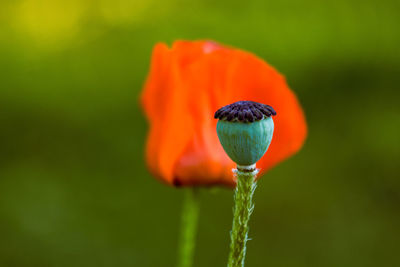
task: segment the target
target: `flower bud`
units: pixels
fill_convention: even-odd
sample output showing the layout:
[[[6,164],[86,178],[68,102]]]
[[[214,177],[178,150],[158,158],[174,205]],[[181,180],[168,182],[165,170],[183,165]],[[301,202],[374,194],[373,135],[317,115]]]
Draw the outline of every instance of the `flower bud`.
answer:
[[[247,166],[255,164],[266,152],[271,142],[274,128],[274,124],[271,116],[276,115],[275,110],[270,106],[251,101],[239,101],[221,108],[215,113],[214,118],[219,119],[217,126],[217,134],[220,142],[227,155],[237,164],[243,166]]]

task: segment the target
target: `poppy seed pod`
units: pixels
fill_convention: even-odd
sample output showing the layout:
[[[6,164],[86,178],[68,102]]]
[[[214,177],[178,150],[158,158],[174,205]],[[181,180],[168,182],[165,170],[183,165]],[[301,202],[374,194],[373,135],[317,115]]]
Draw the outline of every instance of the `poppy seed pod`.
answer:
[[[271,142],[274,129],[274,123],[271,116],[276,114],[275,110],[270,106],[251,101],[239,101],[221,108],[215,113],[214,118],[219,119],[217,126],[217,135],[222,146],[229,157],[237,164],[243,166],[247,166],[255,164],[266,152]]]

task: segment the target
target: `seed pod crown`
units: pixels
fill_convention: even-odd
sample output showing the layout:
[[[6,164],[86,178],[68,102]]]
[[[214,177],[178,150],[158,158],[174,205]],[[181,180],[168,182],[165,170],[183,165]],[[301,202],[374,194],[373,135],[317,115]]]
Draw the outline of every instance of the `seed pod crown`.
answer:
[[[276,115],[276,112],[271,106],[251,101],[239,101],[226,106],[221,108],[215,112],[214,118],[217,119],[233,122],[236,121],[240,122],[249,123],[261,120],[267,117]]]

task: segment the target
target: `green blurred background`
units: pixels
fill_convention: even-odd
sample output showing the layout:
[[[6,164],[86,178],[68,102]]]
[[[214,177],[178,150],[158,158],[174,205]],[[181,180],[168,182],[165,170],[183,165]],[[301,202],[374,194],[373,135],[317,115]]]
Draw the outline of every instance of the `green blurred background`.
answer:
[[[177,39],[211,39],[256,53],[283,72],[304,106],[309,125],[309,135],[302,152],[272,170],[261,179],[256,194],[256,208],[252,218],[246,266],[303,267],[356,267],[361,266],[388,267],[400,266],[400,110],[399,106],[400,62],[400,3],[393,0],[280,1],[142,0],[21,0],[17,1],[1,0],[0,5],[0,266],[174,266],[183,190],[165,186],[151,177],[145,166],[143,154],[147,125],[138,105],[138,97],[148,70],[152,46],[160,40],[170,44]],[[201,191],[201,213],[195,266],[225,266],[227,258],[233,192],[226,188]]]

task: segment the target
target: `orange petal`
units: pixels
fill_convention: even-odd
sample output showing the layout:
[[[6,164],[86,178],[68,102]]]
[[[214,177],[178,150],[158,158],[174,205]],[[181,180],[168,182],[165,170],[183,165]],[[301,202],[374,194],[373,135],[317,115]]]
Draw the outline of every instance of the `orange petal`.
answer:
[[[213,57],[211,53],[221,48],[217,44],[200,41],[189,49],[193,51],[193,55],[182,49],[183,42],[173,46],[181,52],[180,62],[184,62],[185,66],[180,69],[183,85],[188,93],[186,101],[188,109],[188,113],[193,119],[194,134],[192,139],[180,157],[175,168],[176,179],[181,184],[186,185],[201,184],[205,185],[220,184],[233,184],[232,174],[231,170],[234,165],[223,150],[218,140],[216,133],[216,121],[212,119],[215,109],[215,103],[211,102],[208,88],[212,87],[216,82],[215,77],[211,74],[215,71],[209,63],[209,59]],[[190,58],[195,54],[196,58]]]
[[[177,62],[174,52],[169,50],[165,45],[159,44],[154,48],[152,63],[150,72],[142,97],[142,101],[143,107],[150,122],[150,131],[146,149],[147,161],[153,173],[166,182],[172,183],[174,176],[173,172],[175,163],[187,144],[190,140],[193,133],[192,119],[186,111],[186,92],[182,85],[182,81],[179,71],[179,62]]]
[[[187,185],[211,185],[215,184],[234,185],[231,169],[235,165],[227,156],[219,143],[215,128],[217,121],[213,119],[214,112],[222,106],[241,100],[252,100],[273,106],[278,113],[275,119],[275,134],[269,150],[257,165],[264,171],[293,154],[303,145],[307,130],[303,112],[293,92],[289,89],[283,76],[266,63],[252,54],[240,50],[224,47],[213,42],[201,41],[193,42],[179,41],[174,43],[171,50],[161,43],[154,48],[151,70],[142,97],[143,106],[150,121],[150,132],[147,147],[147,160],[154,173],[169,183]]]

